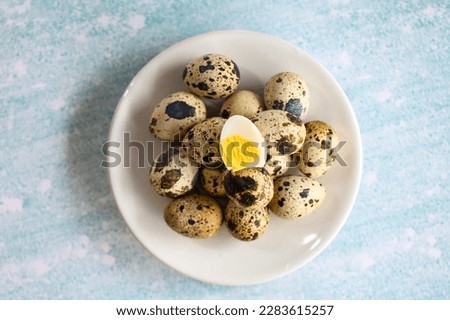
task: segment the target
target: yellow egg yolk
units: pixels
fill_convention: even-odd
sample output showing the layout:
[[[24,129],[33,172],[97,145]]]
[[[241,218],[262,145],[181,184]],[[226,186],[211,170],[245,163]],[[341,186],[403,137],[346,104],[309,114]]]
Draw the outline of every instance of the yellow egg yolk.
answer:
[[[226,137],[228,138],[223,139],[220,146],[221,150],[222,158],[226,166],[232,168],[232,171],[236,171],[240,170],[257,161],[260,157],[256,142],[247,139],[237,134],[236,134]]]

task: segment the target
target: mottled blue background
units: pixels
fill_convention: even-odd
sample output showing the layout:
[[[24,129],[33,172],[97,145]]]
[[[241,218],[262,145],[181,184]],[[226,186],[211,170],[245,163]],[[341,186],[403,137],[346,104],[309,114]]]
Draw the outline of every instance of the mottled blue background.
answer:
[[[0,1],[0,299],[74,299],[164,299],[168,298],[227,299],[450,299],[449,228],[450,195],[449,172],[450,5],[448,1],[358,1],[354,0],[300,1],[42,1]],[[338,80],[350,99],[360,124],[364,148],[364,171],[357,201],[349,220],[333,243],[319,256],[303,268],[285,277],[265,284],[242,287],[224,287],[205,284],[190,279],[165,266],[143,248],[128,230],[116,207],[108,183],[106,170],[100,167],[102,144],[107,138],[110,121],[119,98],[134,74],[159,52],[171,45],[190,36],[219,29],[249,29],[278,36],[306,50],[327,67]]]

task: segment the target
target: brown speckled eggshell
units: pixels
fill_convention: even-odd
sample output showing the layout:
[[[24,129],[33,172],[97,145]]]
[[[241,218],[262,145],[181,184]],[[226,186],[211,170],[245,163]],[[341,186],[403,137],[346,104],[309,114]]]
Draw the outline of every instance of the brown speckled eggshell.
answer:
[[[224,55],[211,53],[204,55],[193,60],[188,63],[183,72],[183,80],[190,91],[199,96],[215,99],[226,98],[237,90],[240,80],[240,74],[239,69],[235,62],[230,58]]]
[[[160,154],[152,164],[149,175],[150,182],[155,191],[160,195],[168,197],[175,198],[185,194],[194,188],[198,178],[199,166],[190,161],[185,152],[183,152],[178,148],[170,148]]]
[[[191,160],[199,164],[209,167],[216,168],[223,163],[220,153],[220,148],[219,144],[221,132],[226,120],[220,117],[212,117],[196,125],[188,131],[183,140],[182,147],[187,153]]]
[[[339,142],[339,138],[335,130],[328,124],[322,121],[312,121],[305,124],[306,132],[305,142],[300,151],[294,155],[294,159],[300,171],[309,177],[316,178],[325,174],[332,166],[335,160],[335,149]]]
[[[223,219],[223,214],[220,205],[212,198],[208,196],[191,194],[172,201],[166,208],[164,212],[164,219],[169,227],[181,235],[192,238],[208,238],[217,234],[220,229]]]
[[[230,200],[225,210],[225,224],[232,235],[236,238],[243,241],[250,241],[255,240],[261,236],[267,229],[269,222],[269,214],[266,206],[255,210],[242,208],[236,205],[233,201]]]
[[[269,79],[264,88],[264,102],[267,109],[275,109],[287,111],[299,118],[304,118],[309,109],[309,103],[310,97],[309,89],[305,81],[298,75],[292,72],[282,72],[277,74],[276,74]]]
[[[149,121],[149,130],[155,137],[165,141],[181,140],[190,128],[206,119],[206,107],[202,100],[193,94],[186,92],[175,92],[162,99],[152,112]]]
[[[267,205],[273,197],[273,179],[263,168],[246,168],[236,172],[228,171],[224,178],[224,184],[227,195],[236,205],[250,210],[258,209]]]
[[[205,167],[201,168],[200,173],[200,183],[204,191],[210,195],[214,197],[226,197],[226,194],[224,186],[224,176],[227,170],[225,166],[221,166],[218,168],[209,168]]]
[[[249,90],[238,90],[230,96],[225,100],[221,107],[220,114],[224,118],[228,119],[228,118],[234,115],[241,115],[246,117],[250,117],[254,115],[259,112],[264,111],[264,103],[259,95]]]
[[[250,118],[258,128],[266,142],[268,154],[275,155],[289,155],[295,153],[302,147],[306,133],[304,124],[300,119],[283,110],[265,110]]]
[[[289,219],[295,219],[309,214],[318,208],[323,202],[326,194],[324,186],[319,182],[313,179],[296,175],[290,175],[277,178],[274,182],[274,196],[268,206],[271,212],[282,218]]]
[[[291,155],[279,155],[275,156],[268,154],[267,156],[267,160],[264,166],[264,168],[269,174],[270,175],[275,178],[276,177],[281,176],[287,172],[293,165],[293,160]]]

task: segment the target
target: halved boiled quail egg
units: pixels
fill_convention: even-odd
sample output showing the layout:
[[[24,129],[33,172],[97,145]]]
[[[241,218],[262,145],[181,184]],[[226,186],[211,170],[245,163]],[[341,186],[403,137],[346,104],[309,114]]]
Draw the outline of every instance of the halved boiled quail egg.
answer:
[[[265,141],[261,133],[251,120],[241,115],[233,115],[225,123],[221,132],[220,141],[220,148],[221,156],[225,165],[229,170],[236,171],[246,168],[255,167],[263,167],[266,161],[267,151],[266,153]]]

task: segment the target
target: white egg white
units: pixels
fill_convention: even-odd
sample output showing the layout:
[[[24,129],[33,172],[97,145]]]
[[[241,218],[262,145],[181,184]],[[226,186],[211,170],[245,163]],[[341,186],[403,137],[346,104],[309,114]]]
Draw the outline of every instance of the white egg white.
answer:
[[[223,140],[233,135],[238,135],[252,142],[256,143],[257,152],[259,157],[252,163],[246,166],[247,168],[254,167],[262,167],[266,164],[267,153],[264,139],[261,133],[252,121],[245,117],[240,115],[233,115],[226,121],[223,128],[221,132],[220,141],[220,145],[222,145]],[[227,166],[228,170],[232,168]]]

